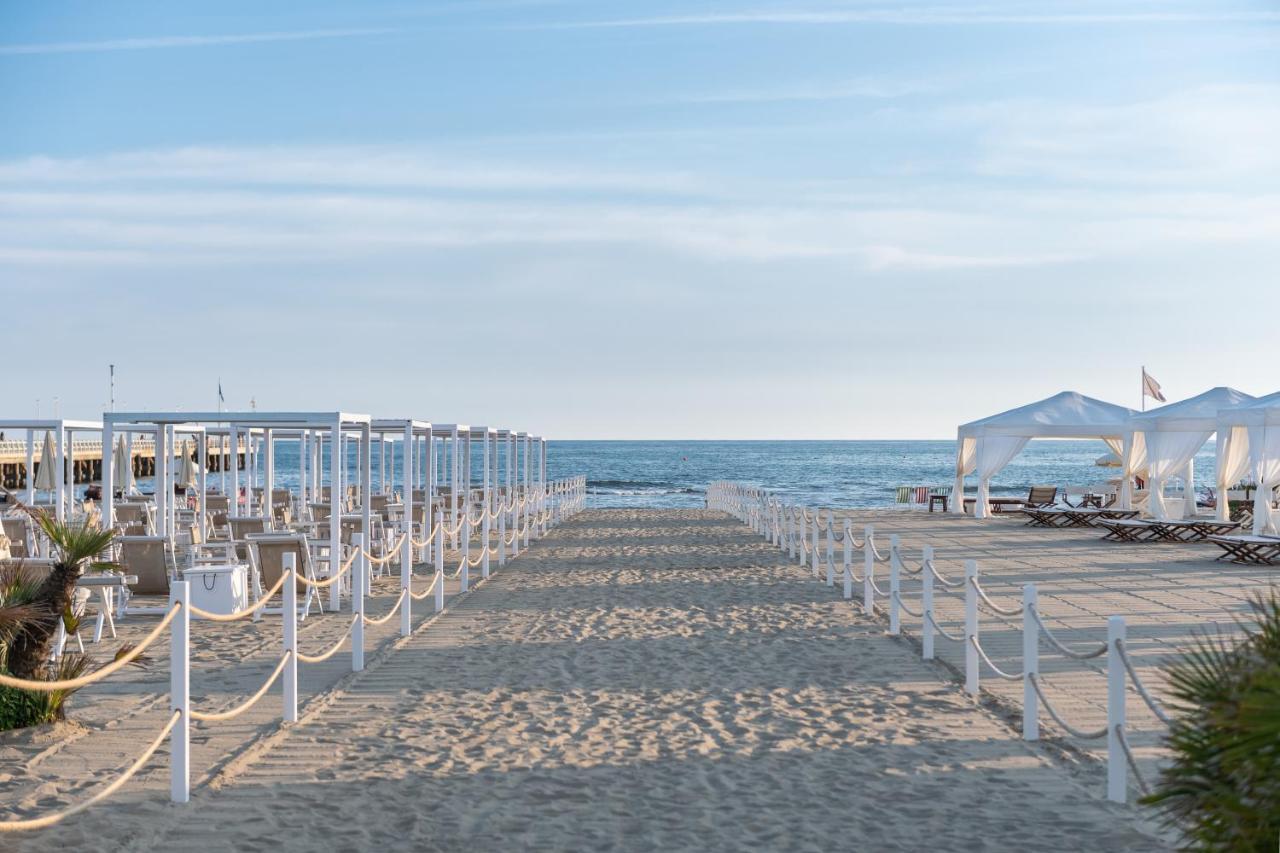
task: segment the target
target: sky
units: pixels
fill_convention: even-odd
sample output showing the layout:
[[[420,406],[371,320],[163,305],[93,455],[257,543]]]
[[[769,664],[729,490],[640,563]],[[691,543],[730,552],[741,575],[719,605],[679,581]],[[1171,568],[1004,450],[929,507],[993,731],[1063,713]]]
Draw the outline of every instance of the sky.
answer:
[[[1275,334],[1280,302],[1280,5],[1236,0],[851,0],[316,2],[0,2],[0,312],[9,368],[0,373],[1,417],[97,417],[109,403],[108,364],[116,364],[116,409],[215,409],[219,380],[230,408],[356,412],[527,429],[554,438],[947,438],[963,423],[1068,389],[1137,408],[1143,364],[1174,400],[1225,384],[1257,395],[1280,390]]]

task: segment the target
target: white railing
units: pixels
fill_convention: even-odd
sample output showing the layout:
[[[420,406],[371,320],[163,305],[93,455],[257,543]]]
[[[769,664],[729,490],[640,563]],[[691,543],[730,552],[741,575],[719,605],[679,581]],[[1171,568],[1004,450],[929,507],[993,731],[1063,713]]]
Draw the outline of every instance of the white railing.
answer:
[[[1085,740],[1107,739],[1107,798],[1121,803],[1127,800],[1128,772],[1131,768],[1140,790],[1149,790],[1137,767],[1127,738],[1126,695],[1130,683],[1158,720],[1169,726],[1170,717],[1140,678],[1125,650],[1125,618],[1114,615],[1107,620],[1106,638],[1084,649],[1074,649],[1059,640],[1038,610],[1036,584],[1025,584],[1019,604],[1006,607],[992,598],[980,584],[977,560],[963,561],[964,579],[946,577],[937,570],[933,546],[923,545],[918,565],[911,565],[902,555],[899,536],[890,535],[888,556],[876,546],[874,525],[865,525],[861,543],[853,536],[850,519],[842,518],[842,533],[834,533],[835,514],[827,509],[824,527],[822,510],[788,504],[768,490],[722,480],[708,486],[707,506],[733,515],[803,565],[809,563],[816,578],[825,562],[827,586],[834,585],[834,543],[842,544],[843,598],[852,599],[854,582],[862,584],[862,609],[868,616],[884,610],[890,635],[900,635],[903,613],[919,621],[922,658],[933,660],[937,636],[964,647],[964,691],[977,698],[983,667],[1000,679],[1023,682],[1022,736],[1030,742],[1039,739],[1039,712],[1042,708],[1068,735]],[[1086,731],[1071,725],[1046,697],[1040,672],[1040,647],[1042,643],[1071,661],[1106,657],[1107,726]],[[1007,623],[1017,617],[1022,635],[1022,670],[1013,673],[996,665],[981,642],[980,614],[984,610]],[[938,622],[936,603],[938,594],[962,597],[965,622],[953,633]],[[903,580],[918,576],[920,585],[919,609],[915,609],[903,598]],[[876,582],[876,564],[888,561],[888,590]],[[853,551],[862,553],[863,574],[860,579],[853,571]],[[877,604],[877,596],[887,601],[887,607]]]
[[[170,800],[185,804],[190,798],[190,727],[192,720],[210,723],[232,720],[247,712],[266,696],[277,681],[281,681],[281,721],[298,721],[298,663],[317,664],[331,659],[350,641],[352,672],[364,669],[365,627],[386,624],[399,612],[401,635],[411,633],[410,603],[434,594],[436,613],[444,609],[444,527],[442,513],[437,511],[435,525],[426,540],[413,540],[407,520],[399,540],[380,557],[366,549],[364,533],[353,533],[350,554],[338,573],[321,581],[298,573],[295,554],[284,553],[282,577],[253,605],[232,614],[206,612],[190,603],[189,581],[172,582],[169,605],[158,624],[127,653],[92,673],[67,681],[33,681],[0,674],[0,685],[41,692],[81,688],[103,680],[133,662],[168,629],[170,641],[170,713],[152,741],[128,767],[86,800],[58,812],[23,820],[0,821],[0,833],[37,829],[53,825],[111,796],[133,777],[167,739],[170,756]],[[281,653],[272,671],[255,691],[229,710],[213,711],[193,708],[190,697],[190,623],[193,616],[218,623],[257,618],[278,592],[281,596]],[[460,520],[467,540],[476,526],[482,530],[484,577],[488,577],[490,522],[498,520],[498,545],[491,550],[504,566],[510,545],[513,557],[532,540],[585,508],[586,479],[579,477],[549,483],[482,512],[480,518]],[[315,654],[304,654],[298,644],[298,586],[315,589],[338,585],[346,579],[351,587],[351,619],[336,642]],[[370,568],[427,543],[434,543],[435,575],[425,589],[414,592],[411,560],[402,561],[400,592],[390,610],[377,618],[366,615],[365,599],[371,592]],[[505,534],[508,515],[520,521],[509,537]],[[463,570],[469,563],[464,551]]]

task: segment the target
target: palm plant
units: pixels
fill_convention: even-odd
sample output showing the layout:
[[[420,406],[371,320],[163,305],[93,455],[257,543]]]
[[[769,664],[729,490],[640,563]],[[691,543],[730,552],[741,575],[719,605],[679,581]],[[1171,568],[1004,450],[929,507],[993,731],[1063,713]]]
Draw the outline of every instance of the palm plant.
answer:
[[[1275,850],[1280,840],[1280,599],[1274,591],[1267,597],[1258,596],[1250,602],[1257,627],[1244,626],[1244,637],[1233,642],[1220,636],[1201,636],[1189,654],[1168,668],[1170,694],[1178,711],[1167,741],[1174,754],[1173,762],[1161,773],[1155,791],[1143,801],[1159,807],[1167,821],[1192,848],[1218,851]]]
[[[33,679],[45,677],[59,623],[70,610],[77,580],[84,571],[108,568],[112,564],[98,562],[98,558],[110,546],[114,536],[113,531],[101,529],[95,518],[90,517],[78,522],[60,522],[43,510],[31,509],[19,504],[35,520],[54,550],[55,561],[51,570],[36,589],[28,592],[21,603],[27,605],[21,619],[9,626],[9,633],[5,639],[4,666],[16,677]]]

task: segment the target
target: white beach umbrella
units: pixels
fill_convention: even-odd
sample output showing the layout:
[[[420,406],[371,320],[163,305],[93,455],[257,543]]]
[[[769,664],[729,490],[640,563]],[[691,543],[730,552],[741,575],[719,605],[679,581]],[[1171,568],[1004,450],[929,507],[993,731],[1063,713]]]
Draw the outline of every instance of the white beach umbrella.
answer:
[[[113,464],[113,472],[114,488],[123,489],[127,479],[128,467],[131,461],[128,457],[128,452],[124,436],[118,437]]]
[[[1100,467],[1123,467],[1120,458],[1115,453],[1109,452],[1095,460],[1095,466]]]
[[[190,438],[183,441],[181,466],[179,470],[178,484],[185,488],[194,488],[197,483],[197,468],[193,456],[193,447]]]
[[[54,491],[57,487],[55,452],[52,432],[46,431],[34,485],[36,490],[43,491]]]

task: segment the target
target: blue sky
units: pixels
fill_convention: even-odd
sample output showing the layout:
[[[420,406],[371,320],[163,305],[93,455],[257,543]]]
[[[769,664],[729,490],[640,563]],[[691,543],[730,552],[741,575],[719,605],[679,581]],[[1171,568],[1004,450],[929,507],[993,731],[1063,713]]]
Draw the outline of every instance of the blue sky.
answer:
[[[1146,363],[1174,399],[1225,383],[1259,395],[1280,389],[1274,340],[1280,296],[1280,7],[1264,2],[834,2],[621,3],[529,0],[419,3],[0,3],[0,285],[10,366],[2,378],[7,417],[46,413],[93,416],[107,399],[106,363],[117,363],[117,401],[130,408],[211,408],[219,376],[233,407],[332,409],[526,427],[560,438],[900,438],[952,436],[954,425],[1069,388],[1136,407],[1140,364]]]

